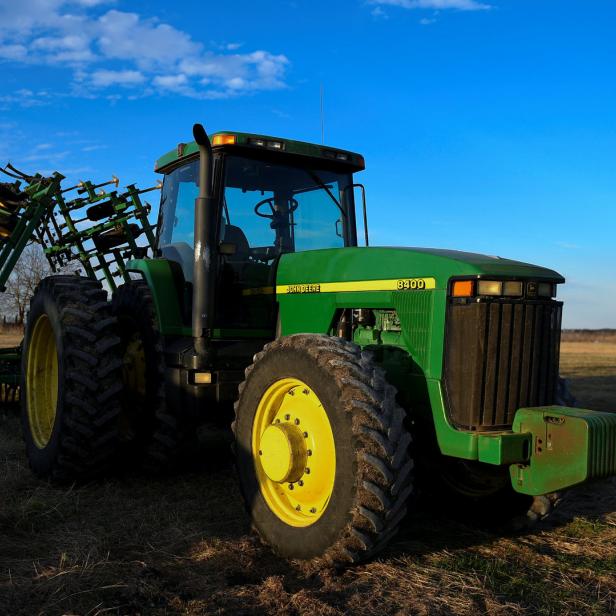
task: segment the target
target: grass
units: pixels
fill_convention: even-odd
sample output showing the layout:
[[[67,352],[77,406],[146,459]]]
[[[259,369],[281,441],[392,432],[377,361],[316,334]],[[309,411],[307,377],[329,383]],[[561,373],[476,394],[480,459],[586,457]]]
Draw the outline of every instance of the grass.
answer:
[[[26,466],[15,411],[0,411],[0,613],[13,615],[58,614],[140,614],[144,615],[199,614],[374,614],[607,615],[616,613],[616,480],[611,480],[575,489],[553,517],[531,532],[505,535],[463,524],[450,517],[419,512],[410,516],[398,537],[377,561],[343,571],[312,571],[297,563],[278,560],[252,536],[225,449],[205,451],[199,466],[177,476],[154,479],[134,474],[85,486],[60,489],[34,479]],[[616,409],[616,340],[594,342],[583,339],[563,343],[562,368],[579,400],[590,408]]]

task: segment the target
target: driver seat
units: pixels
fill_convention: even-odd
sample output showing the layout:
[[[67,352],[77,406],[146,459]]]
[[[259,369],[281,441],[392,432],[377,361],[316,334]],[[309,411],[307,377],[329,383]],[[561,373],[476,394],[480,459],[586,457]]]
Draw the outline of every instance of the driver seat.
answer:
[[[227,255],[227,262],[245,262],[249,260],[250,250],[249,242],[241,228],[228,224],[225,227],[224,238],[223,242],[235,245],[235,253],[232,255]]]

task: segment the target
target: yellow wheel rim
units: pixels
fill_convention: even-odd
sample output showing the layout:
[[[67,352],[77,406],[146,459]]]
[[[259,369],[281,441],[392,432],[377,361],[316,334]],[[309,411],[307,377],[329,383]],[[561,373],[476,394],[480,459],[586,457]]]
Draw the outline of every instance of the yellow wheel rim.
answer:
[[[58,358],[55,337],[51,323],[47,315],[43,314],[36,321],[30,341],[28,351],[26,375],[27,403],[28,419],[33,440],[37,448],[43,449],[50,441],[56,417],[58,394]]]
[[[138,333],[134,333],[131,337],[128,343],[124,354],[123,363],[123,381],[128,390],[134,395],[140,398],[145,397],[146,391],[146,366],[145,353],[142,340]]]
[[[333,491],[336,466],[334,437],[327,413],[314,391],[301,380],[294,378],[285,378],[277,381],[267,389],[259,402],[253,423],[252,450],[260,490],[271,511],[281,520],[290,526],[305,527],[312,525],[324,514]]]
[[[143,407],[146,394],[146,363],[145,352],[141,336],[135,332],[128,341],[123,358],[123,383],[125,388],[124,393],[124,410],[119,419],[119,428],[121,436],[127,442],[134,438]]]

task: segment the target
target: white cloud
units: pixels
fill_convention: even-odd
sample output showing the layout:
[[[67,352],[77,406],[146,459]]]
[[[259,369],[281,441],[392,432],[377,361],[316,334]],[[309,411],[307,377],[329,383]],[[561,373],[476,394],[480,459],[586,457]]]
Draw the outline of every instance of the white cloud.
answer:
[[[98,19],[98,46],[105,57],[115,59],[133,61],[142,68],[152,68],[168,66],[179,61],[183,57],[198,56],[202,50],[202,45],[193,41],[189,35],[166,24],[157,23],[154,19],[142,19],[137,13],[129,13],[112,10]]]
[[[0,110],[7,110],[15,106],[27,108],[37,107],[49,104],[51,96],[47,91],[41,90],[36,92],[27,88],[22,88],[12,93],[0,95]]]
[[[388,15],[382,7],[378,6],[376,6],[371,12],[372,16],[378,19],[388,19],[389,17]]]
[[[107,87],[112,85],[129,86],[143,83],[145,80],[145,76],[137,70],[114,70],[102,69],[93,72],[91,76],[91,84],[96,87]]]
[[[97,151],[105,149],[108,149],[109,146],[101,144],[94,144],[92,145],[88,145],[81,148],[81,151],[86,152],[90,152]]]
[[[183,74],[174,75],[158,76],[154,79],[154,84],[160,86],[164,88],[174,89],[187,84],[188,80],[187,76]]]
[[[407,9],[427,9],[440,10],[451,9],[465,11],[490,10],[493,6],[478,0],[369,0],[369,4],[396,6]]]
[[[139,96],[158,92],[173,93],[198,98],[217,98],[285,87],[285,73],[289,63],[286,56],[263,50],[237,54],[240,43],[229,43],[213,51],[187,33],[157,19],[107,7],[114,0],[0,0],[0,61],[65,67],[72,71],[75,95],[95,96],[106,88],[139,88]],[[12,95],[6,95],[0,102],[7,103]],[[117,92],[110,92],[107,97],[117,98]]]
[[[560,241],[555,243],[558,247],[569,250],[577,250],[579,247],[579,245],[573,243]]]
[[[8,44],[4,45],[0,45],[0,58],[11,60],[22,60],[26,58],[28,53],[27,49],[24,45],[18,44]]]
[[[105,4],[115,4],[116,0],[73,0],[73,4],[80,5],[86,7],[93,7]]]

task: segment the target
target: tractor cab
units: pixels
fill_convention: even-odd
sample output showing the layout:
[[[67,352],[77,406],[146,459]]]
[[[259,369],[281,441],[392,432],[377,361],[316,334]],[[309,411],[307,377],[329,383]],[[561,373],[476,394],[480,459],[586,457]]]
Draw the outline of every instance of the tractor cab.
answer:
[[[214,207],[207,214],[214,229],[217,267],[217,297],[225,309],[216,311],[218,327],[270,328],[274,317],[273,294],[262,291],[273,287],[277,265],[282,254],[317,249],[357,246],[353,173],[364,168],[363,157],[350,152],[276,138],[238,133],[216,133],[212,139],[212,182]],[[158,161],[157,170],[164,174],[158,233],[158,248],[163,257],[179,264],[187,285],[192,288],[195,232],[195,200],[199,193],[199,158],[195,144],[179,144],[178,148]]]

